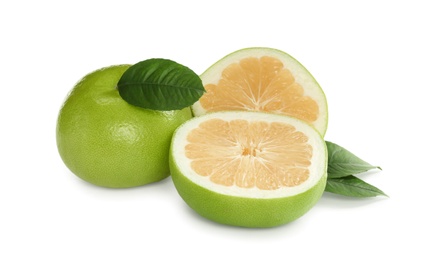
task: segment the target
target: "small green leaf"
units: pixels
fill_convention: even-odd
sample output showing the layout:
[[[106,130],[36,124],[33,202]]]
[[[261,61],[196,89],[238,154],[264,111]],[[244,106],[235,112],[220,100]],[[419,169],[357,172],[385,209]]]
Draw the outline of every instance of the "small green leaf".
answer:
[[[367,197],[384,196],[388,196],[379,189],[373,186],[354,176],[346,176],[341,178],[328,179],[326,186],[325,191],[346,196],[355,197]]]
[[[372,169],[381,169],[380,167],[371,165],[356,156],[344,148],[338,145],[328,141],[326,141],[327,148],[328,152],[328,178],[339,178],[365,172]]]
[[[164,59],[149,59],[140,62],[127,69],[120,79],[117,85],[120,96],[129,103],[133,105],[149,109],[158,110],[179,110],[192,105],[202,96],[205,91],[200,77],[189,68],[170,60]]]

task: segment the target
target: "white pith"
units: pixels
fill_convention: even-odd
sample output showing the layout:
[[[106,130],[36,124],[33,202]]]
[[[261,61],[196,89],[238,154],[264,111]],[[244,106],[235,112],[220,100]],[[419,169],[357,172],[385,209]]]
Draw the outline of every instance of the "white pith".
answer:
[[[203,73],[200,77],[204,86],[208,84],[213,84],[217,85],[222,73],[227,66],[233,63],[237,63],[244,58],[253,57],[260,58],[264,56],[274,57],[278,59],[283,63],[284,67],[290,71],[295,79],[295,81],[303,87],[305,96],[309,96],[316,101],[319,107],[319,115],[317,121],[313,122],[313,126],[324,136],[327,126],[327,107],[325,95],[319,85],[309,72],[296,60],[288,54],[278,50],[269,48],[248,48],[237,51],[226,56],[213,65]],[[199,101],[192,105],[193,113],[198,116],[208,113],[201,105]]]
[[[218,193],[232,196],[256,198],[276,198],[287,197],[302,193],[308,190],[317,184],[320,179],[326,174],[326,150],[324,141],[318,132],[312,127],[306,123],[294,118],[280,115],[258,112],[233,111],[229,112],[215,112],[191,119],[177,129],[172,142],[172,155],[175,163],[182,174],[191,181],[198,185]],[[283,187],[276,190],[261,190],[257,188],[243,188],[236,186],[226,186],[213,183],[209,178],[197,174],[191,167],[191,160],[185,156],[185,147],[188,143],[187,138],[188,133],[193,129],[197,128],[201,122],[214,118],[229,121],[231,120],[242,119],[252,122],[252,121],[279,122],[294,125],[297,131],[305,133],[309,138],[308,142],[313,148],[310,170],[310,175],[308,179],[299,185],[294,187]]]

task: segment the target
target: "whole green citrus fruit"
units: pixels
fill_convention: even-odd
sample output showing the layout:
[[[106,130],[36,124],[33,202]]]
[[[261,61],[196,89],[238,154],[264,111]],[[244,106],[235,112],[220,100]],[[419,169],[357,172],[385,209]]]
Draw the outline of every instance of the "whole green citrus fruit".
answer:
[[[165,179],[169,174],[169,147],[174,130],[181,124],[192,117],[191,110],[187,108],[182,110],[168,111],[159,111],[144,109],[129,104],[121,98],[116,88],[116,84],[129,65],[116,65],[92,72],[81,79],[68,95],[59,113],[56,131],[56,137],[59,154],[67,167],[76,175],[86,181],[99,186],[121,188],[139,186]]]

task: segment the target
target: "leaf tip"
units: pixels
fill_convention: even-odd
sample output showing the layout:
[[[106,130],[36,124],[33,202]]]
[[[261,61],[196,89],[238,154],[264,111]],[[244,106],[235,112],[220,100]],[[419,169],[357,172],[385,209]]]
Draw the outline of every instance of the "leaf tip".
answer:
[[[382,193],[379,195],[385,197],[390,198],[387,194],[382,191],[379,191]]]

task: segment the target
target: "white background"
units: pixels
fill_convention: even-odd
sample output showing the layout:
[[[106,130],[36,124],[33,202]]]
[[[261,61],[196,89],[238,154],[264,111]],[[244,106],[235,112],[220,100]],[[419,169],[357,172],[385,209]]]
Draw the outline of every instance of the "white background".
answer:
[[[0,104],[0,259],[162,259],[184,257],[188,259],[309,259],[313,258],[340,259],[429,259],[429,147],[430,129],[428,125],[430,76],[430,10],[426,1],[232,1],[54,1],[2,1],[0,5],[0,68],[1,83]],[[81,77],[96,69],[114,64],[131,63],[154,57],[172,59],[189,67],[199,74],[224,55],[239,49],[252,46],[263,46],[281,49],[298,59],[315,77],[327,95],[330,117],[326,139],[338,143],[368,162],[381,166],[383,170],[364,174],[361,178],[386,192],[390,198],[354,199],[326,194],[310,212],[295,222],[271,229],[249,229],[224,226],[205,220],[189,209],[176,192],[170,178],[144,187],[118,190],[95,187],[78,179],[63,164],[58,154],[55,139],[56,116],[66,94]]]

